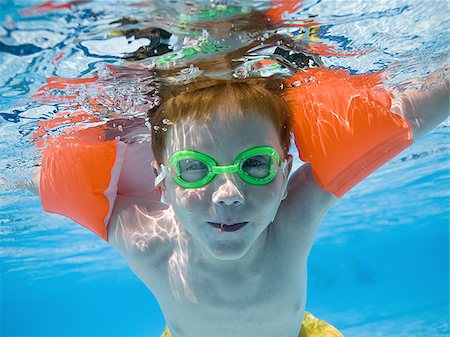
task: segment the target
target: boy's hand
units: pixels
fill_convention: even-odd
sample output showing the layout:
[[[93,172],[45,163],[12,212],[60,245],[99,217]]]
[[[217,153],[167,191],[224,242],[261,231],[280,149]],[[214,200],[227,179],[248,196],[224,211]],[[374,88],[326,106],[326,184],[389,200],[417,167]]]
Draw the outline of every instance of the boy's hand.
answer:
[[[32,170],[32,178],[29,180],[20,180],[14,183],[15,187],[21,189],[26,189],[32,193],[38,196],[39,196],[39,190],[40,174],[41,168],[39,165],[38,167],[34,167]]]

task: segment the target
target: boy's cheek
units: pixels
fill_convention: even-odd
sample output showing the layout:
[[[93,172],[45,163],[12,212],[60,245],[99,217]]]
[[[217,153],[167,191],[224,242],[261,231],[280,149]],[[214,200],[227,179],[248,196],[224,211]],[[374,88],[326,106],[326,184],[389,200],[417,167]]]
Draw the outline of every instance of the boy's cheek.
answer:
[[[166,193],[168,196],[166,201],[176,209],[176,213],[184,215],[188,213],[190,214],[197,209],[202,209],[208,206],[207,204],[207,197],[205,192],[203,188],[197,189],[185,189],[177,185],[176,186],[168,186],[169,188]]]

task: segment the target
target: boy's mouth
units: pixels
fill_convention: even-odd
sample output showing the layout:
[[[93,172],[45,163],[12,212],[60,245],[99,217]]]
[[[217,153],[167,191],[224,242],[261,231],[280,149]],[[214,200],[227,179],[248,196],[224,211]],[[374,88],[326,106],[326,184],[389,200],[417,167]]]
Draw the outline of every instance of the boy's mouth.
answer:
[[[230,224],[218,223],[213,222],[207,222],[219,231],[222,232],[233,232],[238,230],[242,228],[249,223],[247,222],[242,222]]]

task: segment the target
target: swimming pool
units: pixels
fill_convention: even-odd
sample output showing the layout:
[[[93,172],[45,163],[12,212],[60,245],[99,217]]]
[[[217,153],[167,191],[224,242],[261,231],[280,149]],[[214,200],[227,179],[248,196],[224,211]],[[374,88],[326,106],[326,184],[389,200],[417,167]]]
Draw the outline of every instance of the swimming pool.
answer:
[[[105,65],[121,63],[124,52],[131,53],[140,46],[138,39],[115,39],[111,32],[121,28],[115,21],[125,16],[150,24],[155,18],[150,14],[160,9],[159,28],[170,27],[174,11],[188,11],[196,6],[168,1],[161,10],[154,1],[137,7],[138,1],[123,1],[107,6],[102,1],[64,6],[64,2],[55,2],[53,10],[25,10],[41,2],[0,0],[0,100],[1,235],[1,336],[159,336],[164,326],[164,320],[152,295],[130,271],[121,257],[92,233],[59,216],[43,213],[38,199],[16,185],[38,161],[40,156],[28,137],[37,129],[36,122],[52,118],[68,102],[31,98],[49,77],[89,78],[96,70],[104,80],[105,91],[121,104],[108,106],[111,114],[140,115],[146,102],[139,102],[141,81],[134,75],[113,79]],[[347,336],[449,336],[449,292],[449,125],[448,121],[388,163],[349,193],[327,216],[321,227],[310,257],[307,310],[338,327]],[[385,71],[386,85],[393,85],[415,76],[419,77],[441,68],[448,62],[449,40],[448,2],[394,1],[360,2],[303,1],[301,9],[289,18],[293,22],[314,22],[318,27],[319,41],[330,47],[322,58],[327,67],[336,66],[358,73]],[[201,32],[189,40],[187,36],[169,43],[196,43],[202,36],[203,29],[194,26],[186,35]],[[88,97],[97,88],[87,87],[80,92]],[[258,1],[253,4],[264,8],[269,2]],[[80,88],[71,88],[58,94],[72,93]],[[248,3],[232,2],[237,7]],[[226,1],[215,2],[224,7]],[[302,33],[293,29],[292,34]]]

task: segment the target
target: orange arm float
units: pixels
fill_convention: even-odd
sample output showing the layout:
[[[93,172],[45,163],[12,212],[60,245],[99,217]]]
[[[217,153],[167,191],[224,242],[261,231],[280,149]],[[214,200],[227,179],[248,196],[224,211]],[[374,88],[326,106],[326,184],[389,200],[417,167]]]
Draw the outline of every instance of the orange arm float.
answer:
[[[319,68],[298,72],[286,81],[287,88],[285,97],[293,112],[292,125],[296,144],[301,159],[306,162],[310,162],[316,179],[321,188],[341,198],[345,193],[389,160],[413,143],[410,126],[401,116],[390,112],[391,96],[384,90],[375,86],[381,82],[376,74],[351,76],[344,70],[328,70],[324,68]]]
[[[271,4],[269,9],[264,13],[268,19],[273,25],[278,25],[283,19],[283,15],[288,12],[289,14],[294,13],[302,7],[303,0],[274,0]]]
[[[150,164],[152,160],[151,148],[148,142],[135,142],[127,143],[116,140],[105,140],[106,131],[100,127],[96,127],[60,135],[54,139],[49,141],[43,152],[39,194],[45,211],[66,216],[95,233],[108,242],[107,228],[117,194],[159,200],[159,194],[153,185],[154,175]],[[129,134],[140,132],[148,132],[148,128],[144,129],[137,127]]]
[[[120,142],[112,141],[102,141],[98,139],[103,130],[97,127],[77,132],[76,137],[70,136],[60,136],[48,144],[44,151],[43,155],[40,182],[40,193],[43,209],[48,212],[63,215],[71,219],[89,229],[105,240],[108,240],[106,229],[117,192],[118,174],[122,165],[122,160],[125,148]]]

